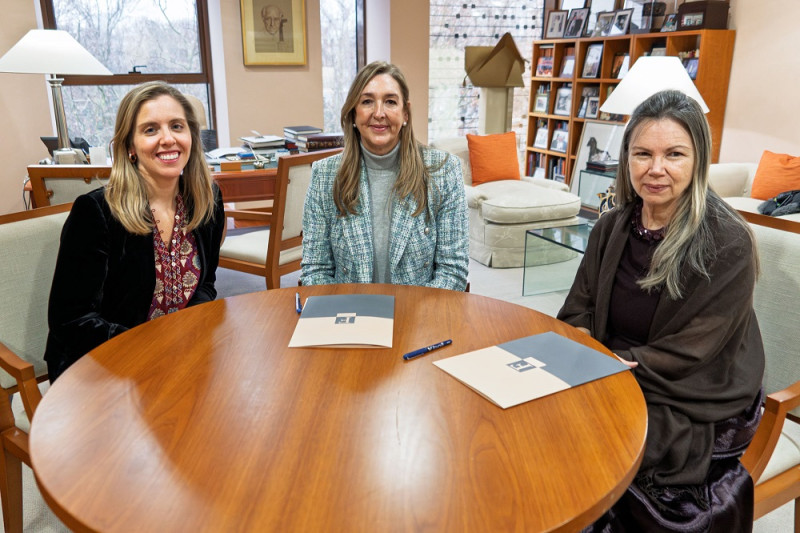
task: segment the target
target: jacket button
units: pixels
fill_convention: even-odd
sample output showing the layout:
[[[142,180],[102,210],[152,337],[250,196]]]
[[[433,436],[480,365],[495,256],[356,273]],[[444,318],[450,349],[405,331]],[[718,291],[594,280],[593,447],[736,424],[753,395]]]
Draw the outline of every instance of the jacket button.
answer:
[[[348,269],[349,268],[345,267],[344,266],[343,271],[345,274],[348,273]]]
[[[430,229],[429,227],[425,227],[424,230],[424,234],[427,235],[430,233]]]
[[[428,267],[429,266],[429,262],[425,261],[427,262],[424,262],[424,267]]]

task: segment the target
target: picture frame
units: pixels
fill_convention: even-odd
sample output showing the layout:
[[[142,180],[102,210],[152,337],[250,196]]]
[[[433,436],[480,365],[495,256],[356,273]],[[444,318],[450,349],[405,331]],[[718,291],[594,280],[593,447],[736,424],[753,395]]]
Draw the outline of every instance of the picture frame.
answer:
[[[560,78],[572,78],[574,72],[575,58],[574,56],[566,56],[563,60],[562,65],[562,69],[559,75]]]
[[[547,114],[547,110],[549,101],[549,93],[540,93],[536,95],[534,107],[534,113],[540,113]]]
[[[580,171],[585,171],[590,160],[598,160],[598,158],[608,160],[618,160],[622,143],[625,125],[615,124],[593,120],[586,120],[583,126],[574,167],[575,171],[571,183],[571,192],[577,195],[579,191],[586,192],[585,187],[581,187],[580,181]],[[596,200],[598,198],[587,192],[587,198],[591,196]],[[599,190],[595,192],[603,192]]]
[[[553,63],[553,56],[540,56],[537,61],[536,74],[537,77],[552,77],[553,73],[552,71]]]
[[[695,57],[687,58],[683,60],[684,67],[685,67],[689,76],[692,80],[696,80],[699,62],[699,58]]]
[[[536,148],[547,149],[547,141],[548,131],[547,127],[541,127],[537,129],[535,138],[533,146]]]
[[[306,23],[305,0],[240,0],[244,64],[248,66],[293,65],[303,65],[307,64],[306,45]]]
[[[599,74],[602,57],[603,47],[603,43],[593,43],[588,45],[581,76],[584,78],[597,78]]]
[[[612,62],[612,66],[610,76],[612,78],[619,79],[627,73],[628,67],[627,63],[629,62],[629,54],[626,52],[618,52],[614,57]]]
[[[552,142],[551,140],[550,150],[557,152],[566,153],[567,149],[568,141],[568,130],[558,129],[553,132]]]
[[[611,36],[627,34],[633,10],[634,9],[623,9],[615,11],[614,18],[608,35]]]
[[[585,28],[584,36],[588,37],[600,35],[599,31],[596,35],[594,32],[598,21],[599,14],[606,12],[614,13],[613,12],[616,6],[617,0],[591,0],[590,11]]]
[[[673,13],[666,16],[664,23],[660,31],[663,32],[673,32],[677,30],[678,22],[678,18],[676,13]]]
[[[557,91],[553,114],[568,116],[570,112],[572,91],[572,87],[560,87]]]
[[[623,8],[628,9],[633,9],[629,29],[629,33],[645,33],[659,30],[662,26],[667,9],[667,2],[663,0],[625,0]]]
[[[597,20],[592,37],[604,36],[602,37],[609,36],[615,15],[615,11],[610,11],[608,12],[603,12],[599,14]]]
[[[599,111],[599,96],[591,96],[587,98],[587,106],[584,117],[587,118],[597,118]]]
[[[550,39],[563,38],[566,25],[566,19],[569,11],[561,10],[554,10],[549,12],[546,25],[544,39]]]
[[[577,9],[572,9],[569,15],[564,35],[565,38],[578,38],[582,36],[589,13],[590,9],[588,8],[581,8]]]

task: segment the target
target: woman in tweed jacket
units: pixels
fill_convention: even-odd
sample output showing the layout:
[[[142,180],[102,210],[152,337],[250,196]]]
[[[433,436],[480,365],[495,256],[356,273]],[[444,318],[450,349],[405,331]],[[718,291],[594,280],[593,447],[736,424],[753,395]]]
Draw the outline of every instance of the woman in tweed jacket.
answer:
[[[302,285],[333,283],[380,283],[411,284],[459,290],[466,288],[468,269],[468,222],[462,175],[459,161],[445,152],[422,147],[415,139],[412,128],[407,84],[403,75],[393,64],[374,62],[361,69],[351,87],[340,118],[345,138],[344,152],[315,163],[304,207],[303,234]]]

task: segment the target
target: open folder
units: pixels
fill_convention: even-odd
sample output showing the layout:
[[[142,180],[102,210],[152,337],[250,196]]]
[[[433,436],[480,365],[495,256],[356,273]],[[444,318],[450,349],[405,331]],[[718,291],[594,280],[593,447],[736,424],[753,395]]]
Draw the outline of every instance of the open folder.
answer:
[[[626,365],[614,358],[552,332],[522,338],[498,345],[436,361],[434,364],[502,408],[510,407],[591,381],[630,369]]]
[[[394,319],[394,295],[350,294],[348,295],[330,295],[309,297],[303,306],[299,320],[288,346],[295,347],[324,346],[329,347],[392,347]]]

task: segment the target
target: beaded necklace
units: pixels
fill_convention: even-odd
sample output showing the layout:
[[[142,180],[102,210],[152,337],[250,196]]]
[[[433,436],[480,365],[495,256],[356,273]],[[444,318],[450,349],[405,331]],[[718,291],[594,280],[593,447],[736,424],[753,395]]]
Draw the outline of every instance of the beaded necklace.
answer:
[[[657,242],[662,241],[666,233],[666,226],[656,230],[650,230],[644,227],[642,223],[642,208],[643,204],[640,200],[636,205],[633,216],[631,219],[631,230],[634,236],[646,242]]]

